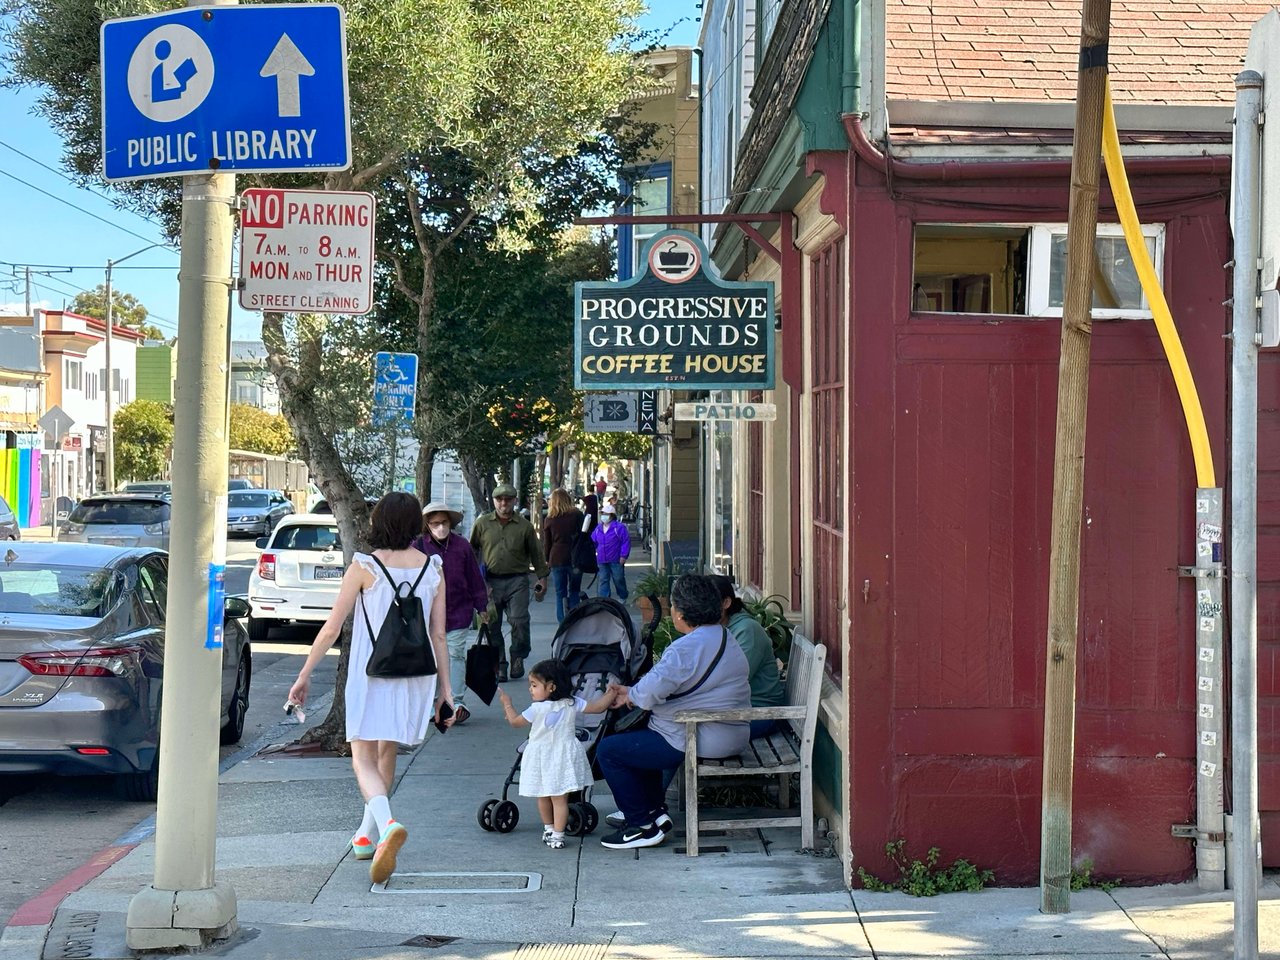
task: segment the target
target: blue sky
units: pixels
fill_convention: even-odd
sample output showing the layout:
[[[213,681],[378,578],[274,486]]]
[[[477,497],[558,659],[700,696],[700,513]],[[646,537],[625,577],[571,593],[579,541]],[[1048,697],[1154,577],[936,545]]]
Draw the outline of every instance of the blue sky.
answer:
[[[44,120],[32,114],[34,92],[0,89],[0,197],[4,198],[5,228],[0,233],[0,313],[21,313],[24,304],[25,264],[31,264],[32,304],[56,309],[71,301],[79,290],[92,288],[103,282],[106,260],[119,260],[163,238],[154,223],[113,206],[104,183],[87,189],[74,185],[62,172],[60,139]],[[113,270],[113,285],[138,297],[152,313],[152,319],[168,336],[177,333],[177,251],[159,247],[131,257]],[[672,29],[667,42],[676,45],[696,45],[700,25],[695,0],[650,0],[650,11],[642,21],[644,28]],[[257,338],[260,325],[259,316],[236,307],[233,314],[233,336],[237,339]]]

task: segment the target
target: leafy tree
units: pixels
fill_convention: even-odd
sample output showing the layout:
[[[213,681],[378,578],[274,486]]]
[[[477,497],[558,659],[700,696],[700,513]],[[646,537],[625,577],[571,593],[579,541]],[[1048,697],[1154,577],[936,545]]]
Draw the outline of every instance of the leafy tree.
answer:
[[[149,311],[134,295],[112,288],[112,323],[138,330],[145,338],[158,340],[165,339],[163,332],[148,321]],[[91,317],[106,322],[106,291],[104,282],[92,290],[80,292],[74,299],[68,309],[72,312]]]
[[[172,410],[169,406],[155,401],[139,399],[120,407],[113,415],[115,471],[127,480],[152,480],[161,478],[168,464],[174,435]]]
[[[434,408],[437,342],[442,339],[435,309],[442,267],[496,248],[525,252],[548,242],[574,213],[610,202],[622,139],[613,113],[646,80],[628,49],[639,0],[346,0],[348,63],[354,161],[351,170],[315,176],[238,177],[237,188],[258,185],[377,191],[380,200],[379,245],[386,282],[373,319],[264,313],[263,338],[297,447],[334,510],[349,557],[367,523],[367,508],[350,463],[386,438],[360,427],[369,425],[370,354],[359,347],[395,348],[378,326],[393,288],[415,322],[399,346],[420,354],[417,489],[428,496],[439,425],[453,421],[457,410]],[[175,8],[176,0],[0,0],[7,12],[8,85],[39,85],[37,109],[59,131],[65,144],[64,164],[87,180],[97,176],[100,150],[98,32],[102,19]],[[178,178],[112,186],[123,204],[163,217],[171,234],[177,234],[180,210]],[[339,742],[344,706],[339,696],[320,734]],[[503,378],[517,395],[542,396],[541,385],[521,374]],[[549,343],[516,340],[526,352],[546,349]],[[480,410],[490,406],[483,385],[472,397]],[[339,690],[344,680],[345,653],[339,667]]]
[[[273,414],[249,404],[231,403],[230,408],[230,448],[276,455],[283,455],[294,448],[293,435],[285,418],[278,414]]]

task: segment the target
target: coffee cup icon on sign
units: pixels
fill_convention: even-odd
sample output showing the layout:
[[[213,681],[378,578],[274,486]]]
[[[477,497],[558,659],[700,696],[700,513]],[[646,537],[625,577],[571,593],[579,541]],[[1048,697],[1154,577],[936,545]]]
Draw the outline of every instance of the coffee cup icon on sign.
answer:
[[[689,251],[680,249],[676,241],[672,240],[668,242],[665,249],[659,251],[659,264],[665,268],[686,268],[693,260],[693,255]]]

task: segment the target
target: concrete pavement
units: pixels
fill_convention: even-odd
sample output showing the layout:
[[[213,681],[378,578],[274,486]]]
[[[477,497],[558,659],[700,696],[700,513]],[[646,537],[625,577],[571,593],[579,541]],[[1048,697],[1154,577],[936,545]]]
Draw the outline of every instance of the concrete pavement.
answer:
[[[630,852],[607,851],[597,843],[604,828],[555,852],[542,845],[535,802],[520,799],[521,821],[512,834],[485,833],[475,822],[482,801],[498,796],[522,734],[507,727],[497,706],[486,708],[472,699],[469,723],[430,739],[403,761],[391,808],[412,832],[396,874],[384,889],[371,889],[367,864],[352,860],[347,844],[362,806],[346,760],[249,755],[225,771],[220,782],[217,877],[235,886],[241,932],[209,952],[241,960],[366,957],[387,960],[421,956],[425,948],[441,960],[570,960],[729,957],[1066,958],[1073,960],[1162,957],[1174,960],[1231,957],[1231,903],[1228,895],[1203,896],[1190,886],[1081,891],[1073,896],[1073,913],[1062,917],[1040,915],[1036,889],[997,889],[925,899],[844,889],[837,861],[799,852],[799,829],[745,831],[703,839],[714,851],[694,859],[683,856],[680,831],[662,847]],[[155,844],[148,837],[61,901],[48,934],[44,925],[10,926],[0,938],[0,959],[124,957],[124,919],[130,898],[151,879]],[[1280,958],[1280,888],[1269,875],[1261,907],[1262,956]],[[534,659],[547,655],[554,630],[554,601],[534,605]],[[602,782],[593,798],[602,816],[614,808]],[[528,701],[523,679],[506,685],[519,706]]]

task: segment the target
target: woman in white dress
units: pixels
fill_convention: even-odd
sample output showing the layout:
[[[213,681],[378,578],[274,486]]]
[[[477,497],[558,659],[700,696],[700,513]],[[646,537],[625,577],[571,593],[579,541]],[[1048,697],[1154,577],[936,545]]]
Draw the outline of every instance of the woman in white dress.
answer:
[[[392,817],[387,794],[394,780],[398,744],[417,745],[425,739],[428,724],[439,717],[442,703],[452,708],[448,650],[445,633],[445,589],[439,557],[429,559],[410,545],[422,530],[420,502],[411,493],[395,492],[383,496],[373,508],[369,541],[373,555],[356,552],[346,570],[332,612],[318,634],[288,698],[299,705],[306,703],[312,672],[336,640],[347,617],[355,612],[345,693],[347,738],[351,746],[353,770],[366,804],[363,819],[351,842],[355,858],[371,860],[370,875],[373,883],[384,883],[395,870],[397,854],[409,836],[406,828]],[[390,678],[368,677],[365,669],[373,649],[373,638],[382,625],[397,590],[406,597],[411,587],[428,614],[428,629],[438,671],[438,675]]]

